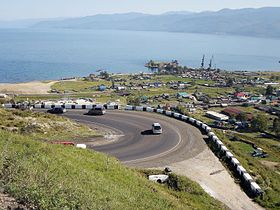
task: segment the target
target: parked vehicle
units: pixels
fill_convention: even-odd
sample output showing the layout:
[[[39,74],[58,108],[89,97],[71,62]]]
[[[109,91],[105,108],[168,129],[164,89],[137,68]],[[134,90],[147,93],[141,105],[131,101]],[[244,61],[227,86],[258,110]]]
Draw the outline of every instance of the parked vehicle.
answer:
[[[90,115],[104,115],[106,112],[104,107],[102,106],[98,106],[96,107],[95,107],[89,110],[87,114]]]
[[[57,108],[53,108],[47,111],[48,113],[55,114],[61,114],[66,113],[66,109],[61,107],[55,107]]]
[[[153,123],[152,126],[152,130],[153,134],[161,134],[162,132],[162,128],[160,124],[158,123]]]

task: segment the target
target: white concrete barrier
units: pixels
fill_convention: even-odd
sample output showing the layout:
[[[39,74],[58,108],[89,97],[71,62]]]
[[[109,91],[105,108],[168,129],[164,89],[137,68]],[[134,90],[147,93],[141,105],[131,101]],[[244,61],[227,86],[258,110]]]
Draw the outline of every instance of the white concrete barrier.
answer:
[[[174,113],[174,117],[176,118],[180,118],[181,114],[177,113]]]
[[[133,106],[129,105],[128,104],[125,108],[125,110],[133,110]]]
[[[253,178],[247,173],[243,173],[243,178],[246,180],[244,181],[251,182],[253,181]]]
[[[219,139],[218,137],[214,135],[212,138],[212,139],[215,143],[220,140]]]
[[[221,150],[225,152],[229,151],[227,147],[223,145],[222,147],[221,145]]]
[[[235,156],[230,152],[228,150],[226,153],[226,157],[230,159]]]
[[[7,108],[12,108],[12,104],[4,104],[4,107]]]
[[[243,173],[246,173],[246,170],[243,166],[239,165],[237,167],[237,172],[238,172],[241,177]]]
[[[189,118],[189,120],[193,125],[195,121],[195,119],[193,118]]]
[[[75,109],[82,109],[82,105],[80,104],[76,104]]]
[[[87,104],[86,107],[86,109],[92,109],[93,107],[93,105],[91,105]]]
[[[153,112],[155,110],[153,108],[149,107],[148,106],[146,110],[148,111],[146,112]]]
[[[161,113],[162,114],[164,110],[162,109],[157,109],[157,111],[156,109],[157,113]]]
[[[182,120],[187,121],[189,117],[184,115],[182,115]]]
[[[35,104],[35,108],[41,108],[42,104]]]
[[[211,132],[212,128],[208,126],[206,126],[205,130],[207,133]]]
[[[255,182],[251,182],[251,185],[250,186],[252,191],[256,194],[261,194],[262,192],[262,191],[259,185]]]
[[[137,111],[143,111],[143,106],[136,106],[135,109]]]
[[[214,132],[209,132],[208,135],[209,138],[213,138],[213,136],[215,136]]]
[[[206,124],[202,123],[201,127],[205,132],[207,125]]]
[[[65,108],[67,109],[71,109],[72,108],[72,104],[65,104]]]
[[[202,126],[202,122],[198,120],[197,119],[196,124],[197,126],[201,127]]]
[[[220,149],[220,147],[224,144],[219,140],[217,140],[216,143]]]
[[[51,106],[51,104],[46,104],[45,107],[47,109],[51,109],[52,104]]]
[[[166,115],[169,116],[171,116],[172,112],[170,111],[166,111]]]
[[[241,165],[240,164],[240,162],[234,157],[231,158],[231,163],[235,166]]]

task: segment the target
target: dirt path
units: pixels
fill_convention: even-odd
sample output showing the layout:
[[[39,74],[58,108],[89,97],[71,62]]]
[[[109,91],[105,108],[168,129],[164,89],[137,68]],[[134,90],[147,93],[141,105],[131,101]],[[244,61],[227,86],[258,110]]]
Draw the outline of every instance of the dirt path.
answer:
[[[218,200],[222,202],[230,208],[234,210],[259,210],[264,209],[252,201],[242,190],[235,182],[223,165],[221,164],[219,160],[212,152],[208,147],[203,152],[196,156],[190,159],[180,162],[169,165],[175,173],[186,176],[194,181],[198,182],[205,191]]]
[[[57,82],[57,81],[46,82],[36,81],[32,81],[34,82],[20,83],[11,84],[9,83],[0,83],[0,91],[1,93],[14,94],[46,94],[51,90],[51,86]]]
[[[5,209],[14,210],[26,210],[31,208],[28,208],[18,203],[17,203],[15,199],[11,197],[6,194],[0,192],[0,209],[7,210]]]

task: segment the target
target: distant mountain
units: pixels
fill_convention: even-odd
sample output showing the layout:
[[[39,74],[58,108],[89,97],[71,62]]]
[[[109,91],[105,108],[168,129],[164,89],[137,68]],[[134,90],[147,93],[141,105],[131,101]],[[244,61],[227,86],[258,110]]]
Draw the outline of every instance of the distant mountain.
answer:
[[[184,11],[171,11],[169,12],[163,13],[163,15],[188,15],[193,14],[196,12]]]
[[[79,18],[74,18],[57,21],[41,21],[32,27],[62,28],[93,29],[107,29],[130,30],[155,31],[181,32],[192,33],[219,34],[245,35],[248,36],[276,37],[280,37],[280,8],[274,7],[265,7],[267,8],[253,9],[239,9],[237,10],[225,9],[215,12],[202,12],[198,13],[184,12],[171,12],[158,15],[152,15],[137,13],[98,15]]]
[[[39,19],[32,19],[14,20],[0,21],[0,28],[24,28],[31,27],[40,22],[47,21],[57,21],[65,19],[66,18],[43,18]]]

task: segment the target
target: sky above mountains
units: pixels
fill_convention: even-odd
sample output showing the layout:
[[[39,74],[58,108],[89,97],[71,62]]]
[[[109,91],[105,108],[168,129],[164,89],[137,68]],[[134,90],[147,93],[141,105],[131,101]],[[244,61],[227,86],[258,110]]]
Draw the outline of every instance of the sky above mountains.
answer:
[[[0,0],[0,20],[14,20],[23,19],[44,18],[67,17],[75,17],[99,14],[125,13],[128,12],[139,12],[153,14],[158,14],[170,11],[207,11],[205,10],[216,11],[225,8],[229,8],[233,9],[244,8],[275,7],[280,7],[280,0],[46,0]]]

